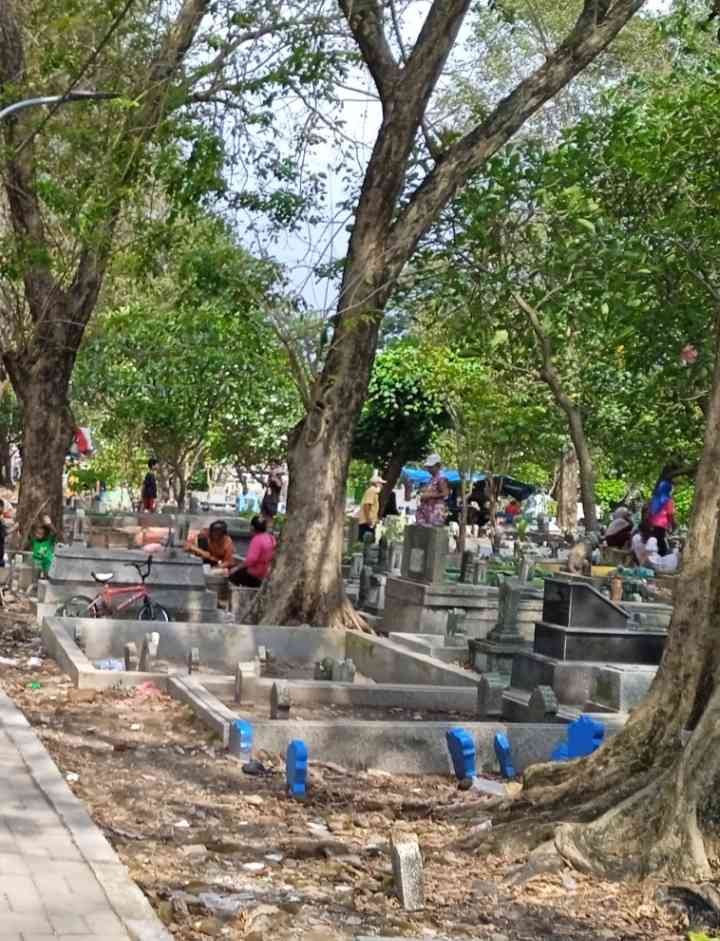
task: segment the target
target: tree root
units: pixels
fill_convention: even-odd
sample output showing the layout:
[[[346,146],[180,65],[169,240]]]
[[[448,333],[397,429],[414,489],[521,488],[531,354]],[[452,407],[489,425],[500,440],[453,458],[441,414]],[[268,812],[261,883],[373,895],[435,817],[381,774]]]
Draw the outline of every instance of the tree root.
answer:
[[[370,634],[375,634],[375,632],[356,609],[352,605],[345,597],[340,607],[333,612],[328,621],[328,627],[334,629],[339,629],[354,630]]]

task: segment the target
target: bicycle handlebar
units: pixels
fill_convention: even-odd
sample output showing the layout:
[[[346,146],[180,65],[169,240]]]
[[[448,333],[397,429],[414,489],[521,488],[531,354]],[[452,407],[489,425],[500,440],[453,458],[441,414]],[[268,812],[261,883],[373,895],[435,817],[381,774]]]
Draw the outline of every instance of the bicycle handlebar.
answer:
[[[152,567],[153,559],[153,555],[148,555],[147,559],[145,563],[138,563],[134,562],[129,564],[136,569],[143,584],[149,576]],[[145,572],[141,571],[145,566]]]

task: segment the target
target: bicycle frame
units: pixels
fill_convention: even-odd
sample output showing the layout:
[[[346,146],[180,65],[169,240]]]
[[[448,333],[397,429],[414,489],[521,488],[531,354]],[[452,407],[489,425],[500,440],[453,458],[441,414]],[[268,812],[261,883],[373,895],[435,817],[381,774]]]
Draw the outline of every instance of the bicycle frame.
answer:
[[[118,613],[123,611],[138,601],[144,601],[151,597],[145,585],[141,583],[129,586],[119,586],[114,588],[104,584],[103,588],[93,600],[92,604],[97,610],[101,605],[101,610],[105,610],[111,613],[115,612]],[[116,597],[125,594],[130,594],[131,596],[121,603],[113,607],[113,601]]]

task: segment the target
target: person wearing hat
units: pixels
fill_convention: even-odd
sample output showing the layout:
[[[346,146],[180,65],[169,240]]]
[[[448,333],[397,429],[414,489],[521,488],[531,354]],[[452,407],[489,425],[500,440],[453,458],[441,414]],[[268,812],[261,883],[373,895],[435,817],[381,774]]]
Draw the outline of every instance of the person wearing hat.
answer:
[[[385,482],[378,474],[374,474],[372,479],[362,498],[358,518],[359,525],[358,530],[360,540],[363,540],[366,533],[374,535],[375,529],[379,516],[379,497],[382,486]]]
[[[425,469],[431,473],[431,481],[421,490],[419,495],[420,505],[416,513],[416,524],[430,526],[443,526],[447,519],[447,500],[450,494],[450,487],[445,477],[441,475],[442,465],[441,457],[436,453],[432,453],[424,462]]]

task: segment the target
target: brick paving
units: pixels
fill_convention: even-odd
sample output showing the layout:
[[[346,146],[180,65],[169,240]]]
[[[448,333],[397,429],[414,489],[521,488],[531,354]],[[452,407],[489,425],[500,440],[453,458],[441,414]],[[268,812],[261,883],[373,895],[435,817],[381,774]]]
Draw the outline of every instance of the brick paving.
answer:
[[[0,941],[172,941],[146,900],[80,802],[69,789],[53,761],[18,709],[0,692]]]

